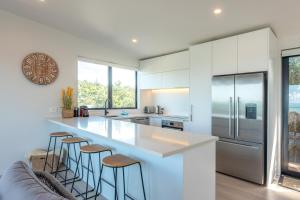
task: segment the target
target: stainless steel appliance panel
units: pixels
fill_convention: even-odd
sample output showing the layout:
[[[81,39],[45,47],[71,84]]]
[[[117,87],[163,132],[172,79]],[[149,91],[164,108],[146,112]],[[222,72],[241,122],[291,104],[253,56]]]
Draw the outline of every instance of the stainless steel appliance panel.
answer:
[[[139,124],[147,125],[151,124],[150,123],[149,117],[134,117],[136,118],[131,118],[131,122]]]
[[[263,143],[264,137],[264,77],[264,73],[257,73],[253,74],[248,74],[236,75],[235,78],[235,126],[236,130],[235,134],[237,140],[251,142],[259,143]]]
[[[262,144],[254,144],[250,145],[234,143],[222,141],[218,141],[216,146],[217,150],[216,167],[217,171],[226,174],[250,181],[255,183],[262,184],[264,183],[264,152]]]
[[[218,136],[222,138],[234,138],[234,76],[219,76],[213,77],[212,86],[212,132],[214,136]]]

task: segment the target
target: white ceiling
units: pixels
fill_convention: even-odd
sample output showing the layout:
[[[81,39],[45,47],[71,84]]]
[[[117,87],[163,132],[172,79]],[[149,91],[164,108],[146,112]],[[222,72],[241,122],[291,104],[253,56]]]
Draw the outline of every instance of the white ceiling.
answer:
[[[189,47],[189,45],[201,42],[267,26],[271,26],[280,40],[282,48],[294,47],[300,45],[300,25],[299,21],[300,17],[300,0],[45,0],[44,4],[38,0],[0,0],[0,9],[2,9],[56,28],[103,45],[108,45],[114,48],[120,49],[139,59],[168,53],[185,49]],[[219,16],[214,16],[213,9],[217,7],[223,8],[223,13]],[[130,39],[134,37],[139,38],[139,44],[133,44]]]

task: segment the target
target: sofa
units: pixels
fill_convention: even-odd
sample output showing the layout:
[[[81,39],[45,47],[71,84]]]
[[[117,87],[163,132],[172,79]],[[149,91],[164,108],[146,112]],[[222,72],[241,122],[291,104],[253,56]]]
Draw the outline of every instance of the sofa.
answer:
[[[0,179],[0,200],[76,200],[53,176],[46,172],[33,172],[26,163],[22,161],[19,161],[14,163],[5,171],[3,175]]]

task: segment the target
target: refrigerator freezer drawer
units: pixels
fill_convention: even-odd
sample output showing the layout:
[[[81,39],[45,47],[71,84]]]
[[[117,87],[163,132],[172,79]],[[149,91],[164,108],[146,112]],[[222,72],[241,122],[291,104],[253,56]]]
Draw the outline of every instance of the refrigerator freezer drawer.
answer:
[[[217,158],[216,162],[217,166],[216,167],[217,171],[226,174],[256,183],[260,184],[264,184],[264,161],[263,146],[262,144],[246,145],[233,143],[222,141],[217,141]]]

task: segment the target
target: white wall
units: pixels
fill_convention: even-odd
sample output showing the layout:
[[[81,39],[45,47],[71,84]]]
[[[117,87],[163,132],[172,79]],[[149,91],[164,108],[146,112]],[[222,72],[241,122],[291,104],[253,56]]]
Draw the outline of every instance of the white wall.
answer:
[[[46,147],[48,143],[48,136],[46,132],[45,121],[45,117],[60,114],[58,113],[49,113],[49,107],[56,107],[60,106],[60,93],[61,89],[67,86],[77,87],[77,57],[81,56],[94,59],[112,61],[129,66],[138,66],[137,60],[117,50],[110,49],[106,47],[102,47],[51,28],[16,16],[0,10],[0,100],[1,109],[0,110],[0,133],[1,137],[0,142],[0,175],[4,168],[14,161],[23,159],[26,152],[38,147]],[[31,52],[43,52],[52,56],[57,62],[59,66],[59,77],[53,84],[46,86],[41,86],[35,85],[30,82],[23,76],[21,68],[21,63],[24,57]]]

